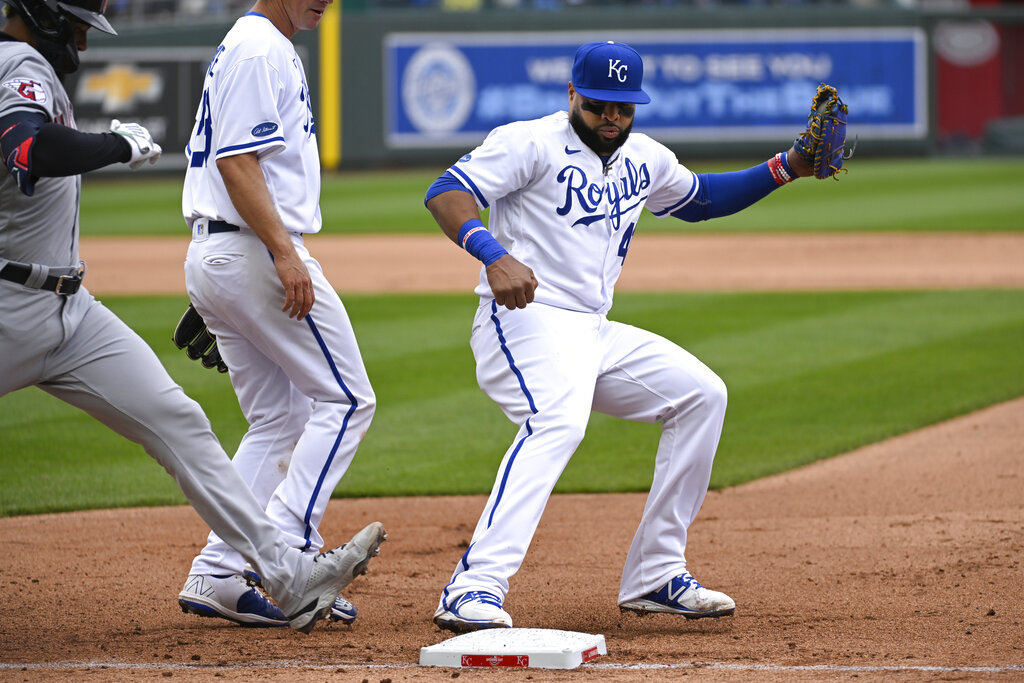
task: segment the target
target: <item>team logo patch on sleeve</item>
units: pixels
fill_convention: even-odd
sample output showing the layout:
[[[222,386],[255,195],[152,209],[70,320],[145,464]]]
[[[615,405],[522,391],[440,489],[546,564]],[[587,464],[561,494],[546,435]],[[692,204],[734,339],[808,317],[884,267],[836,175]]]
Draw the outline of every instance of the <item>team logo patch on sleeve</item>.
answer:
[[[271,122],[266,122],[259,124],[252,128],[251,133],[254,137],[265,137],[275,132],[278,128],[278,124]]]
[[[24,98],[34,102],[42,104],[46,102],[48,98],[47,94],[41,83],[35,80],[24,78],[15,78],[2,83],[2,86],[12,90]]]

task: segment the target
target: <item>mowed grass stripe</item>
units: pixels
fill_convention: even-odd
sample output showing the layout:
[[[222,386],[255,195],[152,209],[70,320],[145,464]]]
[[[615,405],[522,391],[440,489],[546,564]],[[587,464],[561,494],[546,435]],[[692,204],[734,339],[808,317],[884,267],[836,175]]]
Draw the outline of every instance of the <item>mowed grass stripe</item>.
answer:
[[[645,212],[637,230],[657,232],[681,229],[691,231],[779,231],[806,232],[883,231],[1024,231],[1024,194],[1020,190],[1024,182],[1024,160],[1012,159],[970,160],[965,168],[958,160],[920,159],[916,160],[874,160],[849,163],[850,172],[839,175],[839,180],[816,181],[804,179],[773,193],[755,206],[734,215],[698,224],[680,225],[679,221],[657,219]]]
[[[804,179],[776,191],[756,205],[733,216],[692,224],[670,218],[661,221],[644,211],[638,226],[638,232],[805,231],[821,232],[878,231],[1024,231],[1024,158],[887,160],[855,157],[838,181]],[[427,188],[445,168],[433,168],[324,174],[320,201],[326,234],[390,234],[413,233],[435,234],[444,239],[422,203]],[[81,223],[83,235],[184,235],[186,231],[181,212],[181,177],[86,176],[82,200]],[[760,159],[708,162],[682,160],[694,173],[736,171],[764,161]]]
[[[659,332],[697,355],[724,378],[730,390],[730,405],[712,479],[712,487],[735,485],[1024,394],[1024,291],[952,291],[936,292],[667,294],[621,294],[611,317]],[[490,488],[497,466],[516,430],[478,388],[468,340],[475,299],[463,296],[349,296],[345,298],[379,402],[374,423],[337,495],[348,496],[484,493]],[[3,456],[0,460],[0,515],[183,502],[172,480],[141,450],[74,409],[33,388],[0,398],[0,428]],[[170,333],[186,303],[182,297],[110,298],[108,304],[151,343],[174,378],[204,407],[227,450],[232,453],[246,427],[226,376],[202,369],[170,344]],[[638,491],[649,486],[660,428],[595,414],[584,442],[563,475],[558,491]]]

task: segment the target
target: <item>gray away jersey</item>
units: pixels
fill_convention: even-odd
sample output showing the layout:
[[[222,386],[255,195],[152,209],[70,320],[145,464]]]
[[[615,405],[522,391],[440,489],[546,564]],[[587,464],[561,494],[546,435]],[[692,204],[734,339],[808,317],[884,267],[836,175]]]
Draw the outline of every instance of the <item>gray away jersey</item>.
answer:
[[[58,267],[76,266],[78,262],[78,213],[81,181],[79,176],[40,178],[35,183],[33,197],[25,196],[10,172],[0,172],[0,259]],[[44,113],[49,121],[75,128],[71,101],[53,69],[34,48],[23,42],[0,41],[0,118],[24,109]]]

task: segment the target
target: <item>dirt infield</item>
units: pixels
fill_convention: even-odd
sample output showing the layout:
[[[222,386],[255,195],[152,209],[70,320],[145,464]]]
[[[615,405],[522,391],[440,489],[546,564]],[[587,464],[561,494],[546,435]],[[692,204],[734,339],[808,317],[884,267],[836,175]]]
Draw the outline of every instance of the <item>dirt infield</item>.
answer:
[[[980,287],[1024,287],[1024,234],[875,234],[822,235],[782,234],[746,235],[642,235],[632,243],[617,291],[686,290],[823,290]],[[466,292],[473,288],[480,266],[439,234],[408,236],[313,236],[307,239],[310,250],[318,259],[332,283],[340,292]],[[86,284],[93,293],[183,294],[184,290],[183,262],[188,243],[187,238],[83,238],[80,252],[89,265]]]
[[[321,531],[330,543],[342,542],[368,521],[381,519],[391,535],[371,570],[345,593],[361,610],[353,627],[323,625],[306,637],[283,630],[253,630],[182,614],[174,602],[190,560],[205,539],[205,526],[189,507],[116,510],[0,519],[7,552],[0,568],[0,679],[21,681],[161,679],[399,681],[664,681],[698,676],[708,680],[1022,680],[1024,674],[1024,400],[1016,400],[772,478],[710,494],[690,534],[689,565],[702,582],[730,593],[738,604],[735,617],[691,622],[667,616],[621,615],[615,605],[619,571],[645,500],[642,494],[566,495],[553,497],[526,562],[514,579],[506,606],[519,626],[603,633],[610,653],[572,672],[418,668],[419,648],[446,639],[429,621],[439,593],[464,548],[484,502],[484,496],[338,500],[331,503]],[[648,235],[631,249],[621,289],[793,289],[1024,286],[1024,239],[1015,236],[952,236],[835,237],[655,239]],[[444,240],[387,240],[388,263],[369,264],[369,250],[382,250],[380,242],[317,237],[309,243],[335,285],[343,291],[464,291],[476,279],[473,264]],[[95,292],[156,291],[157,271],[176,259],[178,278],[185,245],[122,245],[96,239],[82,245],[90,266],[87,284]],[[352,285],[357,266],[384,279]],[[118,263],[149,264],[139,277],[115,267]],[[422,272],[400,258],[409,254]]]

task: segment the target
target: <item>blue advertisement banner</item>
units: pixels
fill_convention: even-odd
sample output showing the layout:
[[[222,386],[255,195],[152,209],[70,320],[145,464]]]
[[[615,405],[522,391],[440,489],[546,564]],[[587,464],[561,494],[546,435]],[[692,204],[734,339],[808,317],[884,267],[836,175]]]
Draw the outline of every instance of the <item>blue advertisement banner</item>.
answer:
[[[634,46],[644,59],[644,87],[653,101],[638,108],[635,127],[664,142],[789,140],[804,127],[811,100],[819,82],[833,84],[850,108],[848,135],[892,139],[922,139],[928,134],[926,38],[921,28],[900,28],[667,31],[624,32],[610,37]],[[479,143],[493,127],[516,120],[537,118],[567,108],[567,86],[576,47],[594,39],[594,33],[394,33],[384,39],[386,142],[390,148],[463,147]]]

